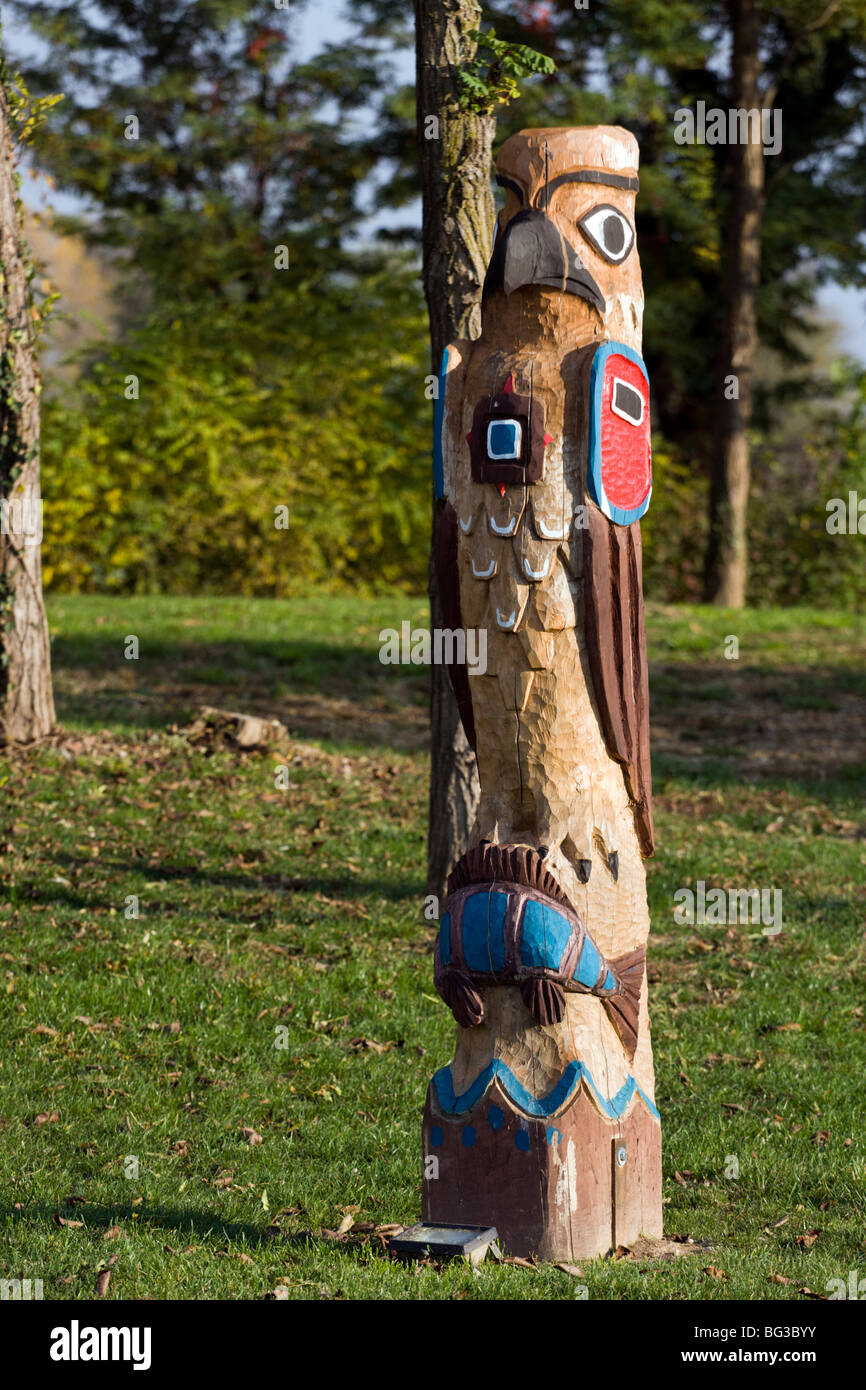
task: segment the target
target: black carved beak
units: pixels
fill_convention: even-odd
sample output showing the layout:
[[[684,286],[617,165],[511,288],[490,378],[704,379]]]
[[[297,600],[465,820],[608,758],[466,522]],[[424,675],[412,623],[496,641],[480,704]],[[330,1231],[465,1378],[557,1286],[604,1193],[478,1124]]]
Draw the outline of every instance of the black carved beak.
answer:
[[[543,211],[528,208],[516,214],[496,242],[484,283],[482,301],[495,289],[503,289],[506,296],[522,286],[543,285],[584,298],[604,315],[605,300],[594,278],[583,266],[574,248]]]

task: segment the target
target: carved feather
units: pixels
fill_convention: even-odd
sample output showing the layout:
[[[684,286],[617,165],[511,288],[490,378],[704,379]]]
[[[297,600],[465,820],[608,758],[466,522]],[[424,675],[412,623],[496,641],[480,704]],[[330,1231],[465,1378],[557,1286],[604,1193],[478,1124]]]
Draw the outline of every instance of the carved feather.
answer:
[[[654,851],[649,743],[649,701],[647,665],[643,640],[644,604],[641,574],[642,547],[639,521],[623,527],[610,522],[593,503],[588,504],[589,525],[584,537],[587,651],[597,703],[608,752],[622,764],[627,789],[634,806],[636,828],[643,857],[649,857]]]

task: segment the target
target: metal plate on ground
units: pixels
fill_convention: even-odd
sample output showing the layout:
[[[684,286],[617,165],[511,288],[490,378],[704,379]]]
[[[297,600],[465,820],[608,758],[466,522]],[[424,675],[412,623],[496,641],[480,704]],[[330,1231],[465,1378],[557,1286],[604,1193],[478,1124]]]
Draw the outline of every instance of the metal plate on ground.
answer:
[[[388,1250],[404,1259],[419,1258],[430,1256],[438,1259],[461,1257],[468,1259],[472,1264],[481,1264],[490,1249],[498,1258],[497,1233],[496,1227],[482,1227],[445,1223],[420,1223],[389,1239]]]

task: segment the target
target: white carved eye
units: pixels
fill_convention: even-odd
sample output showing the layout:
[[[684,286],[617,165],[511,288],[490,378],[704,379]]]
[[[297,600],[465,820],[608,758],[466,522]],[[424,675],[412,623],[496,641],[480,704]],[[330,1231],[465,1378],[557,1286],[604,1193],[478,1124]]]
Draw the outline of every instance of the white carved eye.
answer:
[[[627,219],[615,208],[610,205],[601,204],[589,211],[578,223],[580,230],[593,247],[608,261],[615,264],[622,262],[628,255],[634,243],[634,231]]]

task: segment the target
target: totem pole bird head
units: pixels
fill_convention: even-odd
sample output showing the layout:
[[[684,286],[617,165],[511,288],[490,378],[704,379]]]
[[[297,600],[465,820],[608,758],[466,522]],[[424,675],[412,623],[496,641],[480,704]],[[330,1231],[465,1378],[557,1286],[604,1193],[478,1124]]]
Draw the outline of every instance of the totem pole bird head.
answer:
[[[529,129],[519,132],[504,143],[497,158],[497,181],[506,191],[506,204],[498,216],[496,239],[482,294],[485,312],[498,292],[508,297],[538,286],[545,293],[573,296],[575,328],[579,338],[615,339],[639,350],[642,330],[643,297],[639,261],[635,250],[634,207],[638,184],[638,146],[634,135],[619,127]]]

